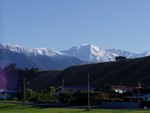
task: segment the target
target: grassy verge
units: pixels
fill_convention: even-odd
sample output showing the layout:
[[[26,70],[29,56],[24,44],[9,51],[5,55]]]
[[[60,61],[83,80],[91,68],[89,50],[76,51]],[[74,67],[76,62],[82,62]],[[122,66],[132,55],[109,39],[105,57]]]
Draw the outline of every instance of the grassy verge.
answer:
[[[148,110],[118,110],[102,109],[93,109],[89,111],[87,111],[84,109],[77,109],[61,108],[41,108],[29,106],[25,106],[27,107],[20,105],[12,104],[4,103],[0,103],[0,113],[150,113],[150,111]]]

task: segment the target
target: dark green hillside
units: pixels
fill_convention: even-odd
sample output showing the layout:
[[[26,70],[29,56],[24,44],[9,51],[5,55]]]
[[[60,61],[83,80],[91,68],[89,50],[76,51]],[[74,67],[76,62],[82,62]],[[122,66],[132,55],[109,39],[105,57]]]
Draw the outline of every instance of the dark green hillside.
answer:
[[[40,74],[38,74],[30,80],[31,84],[29,85],[34,89],[39,89],[46,88],[52,85],[58,86],[62,84],[62,79],[64,79],[65,83],[65,85],[87,85],[87,75],[89,72],[90,76],[91,85],[98,88],[102,88],[105,84],[120,85],[121,83],[124,85],[137,85],[137,84],[139,81],[143,83],[145,85],[150,85],[150,57],[144,57],[146,58],[129,59],[121,61],[107,62],[103,63],[91,64],[84,65],[74,66],[68,68],[63,71],[52,71],[44,72]]]
[[[146,85],[150,85],[150,57],[144,57],[146,58],[129,59],[121,61],[110,62],[102,63],[92,64],[77,66],[70,67],[63,71],[60,76],[60,79],[64,78],[66,86],[67,85],[86,85],[87,83],[87,76],[88,72],[90,74],[91,84],[92,86],[99,87],[103,87],[105,83],[106,84],[121,85],[119,84],[123,83],[123,85],[137,85],[137,84],[139,81]]]
[[[20,83],[21,82],[22,84],[23,78],[26,78],[26,83],[27,81],[26,87],[34,90],[44,90],[50,87],[50,86],[54,86],[57,82],[57,77],[58,79],[59,75],[62,71],[60,70],[50,71],[34,72],[33,72],[29,70],[29,71],[22,72],[20,75],[21,75]]]

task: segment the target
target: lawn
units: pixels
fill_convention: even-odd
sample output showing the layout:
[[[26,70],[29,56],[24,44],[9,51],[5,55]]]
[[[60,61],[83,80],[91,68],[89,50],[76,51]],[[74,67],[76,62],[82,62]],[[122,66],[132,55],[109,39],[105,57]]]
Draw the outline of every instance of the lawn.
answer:
[[[89,111],[88,111],[84,109],[73,109],[69,108],[71,109],[67,108],[40,108],[29,106],[23,107],[25,106],[12,104],[2,103],[4,104],[0,103],[0,113],[150,113],[150,111],[148,110],[118,110],[102,109],[93,109]]]

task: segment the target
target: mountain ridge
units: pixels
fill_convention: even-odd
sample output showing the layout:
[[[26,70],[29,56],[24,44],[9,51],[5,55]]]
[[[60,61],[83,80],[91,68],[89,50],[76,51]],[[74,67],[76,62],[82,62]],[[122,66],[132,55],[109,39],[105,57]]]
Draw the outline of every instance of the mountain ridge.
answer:
[[[94,46],[95,45],[84,44],[83,45],[76,47],[72,47],[71,49],[62,51],[61,52],[68,54],[66,55],[74,56],[82,60],[84,60],[92,62],[112,61],[116,59],[114,58],[119,55],[117,55],[115,54],[107,51],[98,47]]]
[[[65,55],[63,53],[56,51],[52,51],[51,49],[43,48],[34,48],[36,49],[26,48],[22,46],[18,45],[3,44],[0,44],[0,49],[10,50],[11,51],[25,54],[26,55],[31,55],[29,56],[36,55],[34,56],[41,55],[50,56],[61,55]]]
[[[44,48],[37,48],[33,49],[24,47],[20,45],[2,44],[0,44],[0,53],[1,51],[0,57],[0,61],[1,65],[0,66],[5,65],[6,67],[6,64],[9,65],[9,63],[13,63],[20,64],[17,66],[21,66],[23,68],[29,68],[34,67],[34,66],[43,70],[59,69],[64,69],[67,67],[74,65],[80,65],[90,63],[106,62],[110,61],[114,61],[116,56],[124,56],[128,58],[136,58],[148,56],[150,55],[150,51],[146,51],[142,53],[138,54],[132,53],[131,52],[118,49],[103,49],[93,45],[87,44],[83,44],[79,46],[75,46],[67,50],[58,51],[54,51],[50,49]]]
[[[106,84],[111,85],[117,85],[134,86],[136,87],[140,81],[143,86],[148,87],[150,86],[150,69],[149,71],[150,63],[150,56],[146,57],[140,58],[138,58],[122,60],[123,61],[105,62],[97,63],[74,66],[71,66],[61,71],[51,71],[42,73],[37,75],[32,78],[34,79],[29,79],[30,85],[30,87],[36,90],[38,89],[39,90],[44,88],[48,88],[50,86],[57,86],[55,87],[62,85],[62,79],[64,82],[65,86],[85,86],[87,85],[88,75],[90,76],[90,85],[98,89],[104,88]],[[41,82],[44,81],[45,81],[46,79],[46,83]]]
[[[150,50],[137,54],[132,52],[127,51],[119,49],[103,49],[96,46],[87,44],[82,44],[84,45],[76,46],[75,46],[67,50],[60,51],[68,55],[77,57],[78,58],[82,60],[86,60],[94,62],[101,62],[114,61],[116,56],[124,56],[128,58],[137,58],[141,57],[150,56]],[[92,52],[91,53],[88,54],[88,53],[85,53],[86,49],[87,49],[87,51],[90,51],[91,51]],[[91,56],[93,57],[93,60],[90,56],[90,54],[92,54]],[[96,51],[95,54],[93,51],[95,51]],[[88,58],[84,58],[86,57],[88,56]],[[89,50],[88,50],[87,48],[89,48]],[[92,51],[91,50],[91,49],[94,50]],[[85,54],[86,54],[86,56],[84,56]]]
[[[59,52],[50,50],[51,49],[27,49],[21,46],[15,45],[4,44],[0,44],[0,67],[4,67],[10,64],[14,64],[15,63],[20,68],[33,68],[31,67],[39,68],[41,70],[50,70],[65,69],[67,67],[74,65],[80,65],[86,63],[75,57],[71,57]]]

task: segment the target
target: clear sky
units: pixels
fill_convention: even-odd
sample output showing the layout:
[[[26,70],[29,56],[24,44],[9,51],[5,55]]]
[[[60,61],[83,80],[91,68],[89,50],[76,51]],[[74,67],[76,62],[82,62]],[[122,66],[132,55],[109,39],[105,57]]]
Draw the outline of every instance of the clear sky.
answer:
[[[44,47],[57,51],[61,50],[68,49],[73,46],[78,46],[84,43],[92,44],[104,49],[117,48],[137,53],[143,52],[150,49],[150,0],[0,0],[0,39],[1,43],[19,44],[20,45],[31,48]]]

